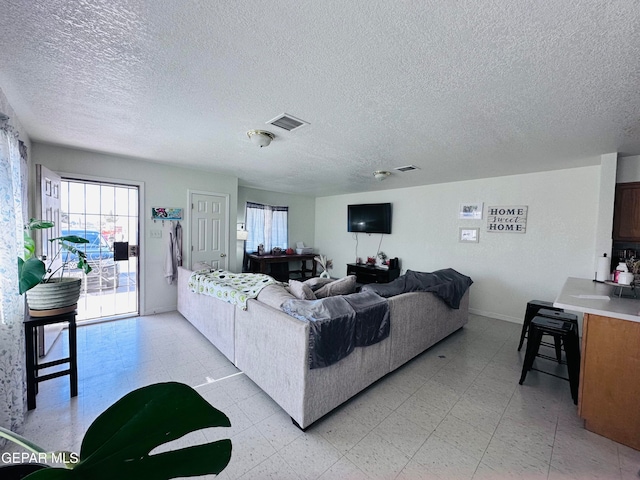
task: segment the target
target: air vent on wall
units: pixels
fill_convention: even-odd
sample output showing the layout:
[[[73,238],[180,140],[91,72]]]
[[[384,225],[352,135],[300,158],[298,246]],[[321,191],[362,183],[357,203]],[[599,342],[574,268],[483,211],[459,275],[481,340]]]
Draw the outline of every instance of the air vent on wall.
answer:
[[[310,124],[303,120],[294,117],[286,113],[284,113],[267,122],[269,124],[280,128],[289,131],[293,131],[303,127]]]
[[[402,172],[406,172],[418,169],[420,169],[414,165],[406,165],[408,166],[396,167],[395,170]]]

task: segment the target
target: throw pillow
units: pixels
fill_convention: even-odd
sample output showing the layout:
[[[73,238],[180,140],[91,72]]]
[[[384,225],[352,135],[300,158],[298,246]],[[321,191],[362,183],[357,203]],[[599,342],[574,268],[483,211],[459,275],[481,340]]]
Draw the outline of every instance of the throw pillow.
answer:
[[[194,271],[205,270],[209,270],[212,268],[211,265],[205,262],[195,262],[193,265],[193,269]]]
[[[317,297],[308,285],[306,285],[302,282],[295,280],[289,280],[289,288],[292,294],[297,298],[303,300],[315,300]]]
[[[327,278],[313,277],[303,282],[304,284],[309,286],[312,290],[313,291],[315,291],[327,284],[332,282],[336,280],[335,279]]]
[[[354,293],[356,286],[356,275],[349,275],[347,276],[327,284],[315,291],[316,298],[323,298],[336,295],[344,295]]]
[[[273,284],[265,287],[260,291],[257,297],[257,300],[270,306],[277,309],[280,309],[283,303],[287,300],[296,298],[282,285],[278,284]]]

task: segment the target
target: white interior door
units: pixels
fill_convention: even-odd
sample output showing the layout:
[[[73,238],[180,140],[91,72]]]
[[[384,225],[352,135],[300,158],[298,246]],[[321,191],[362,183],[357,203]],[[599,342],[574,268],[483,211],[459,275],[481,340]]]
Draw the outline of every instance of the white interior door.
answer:
[[[37,230],[32,233],[36,242],[36,255],[46,257],[45,263],[49,268],[50,260],[54,258],[57,250],[56,245],[51,243],[48,239],[59,237],[61,230],[60,218],[61,200],[60,196],[61,190],[61,177],[40,164],[36,164],[36,181],[39,186],[36,197],[36,207],[39,212],[40,219],[54,222],[54,228]],[[38,328],[38,339],[39,355],[44,356],[62,331],[62,324],[58,323]],[[52,271],[56,270],[60,263],[59,257],[51,267]]]
[[[191,245],[191,266],[198,262],[205,262],[217,269],[228,269],[227,214],[228,201],[227,196],[195,193],[191,193],[190,239]]]

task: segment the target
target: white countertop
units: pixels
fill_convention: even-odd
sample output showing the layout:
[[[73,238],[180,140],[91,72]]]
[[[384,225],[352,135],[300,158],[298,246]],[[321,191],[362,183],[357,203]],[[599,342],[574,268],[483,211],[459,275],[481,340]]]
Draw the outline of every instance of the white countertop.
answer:
[[[569,277],[565,283],[560,293],[554,302],[554,306],[563,309],[627,320],[636,322],[640,322],[640,298],[618,298],[617,294],[620,287],[605,284],[588,279]]]

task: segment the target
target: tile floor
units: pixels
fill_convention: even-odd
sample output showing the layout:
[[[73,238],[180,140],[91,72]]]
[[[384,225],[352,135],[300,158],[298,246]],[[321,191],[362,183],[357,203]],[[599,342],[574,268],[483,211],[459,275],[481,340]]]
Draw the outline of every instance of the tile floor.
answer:
[[[531,370],[523,387],[518,384],[524,352],[516,352],[521,325],[473,315],[466,327],[389,375],[303,432],[296,428],[283,411],[176,312],[84,326],[78,329],[79,371],[79,397],[69,400],[68,376],[41,383],[37,409],[28,413],[24,435],[46,448],[78,451],[84,432],[96,416],[125,393],[146,384],[170,380],[183,382],[195,387],[202,396],[229,416],[232,427],[205,430],[188,435],[176,443],[180,446],[225,438],[233,440],[232,460],[219,477],[225,479],[399,479],[602,479],[637,480],[640,467],[640,452],[584,430],[570,396],[568,382]],[[64,353],[67,338],[57,340],[52,356]]]

